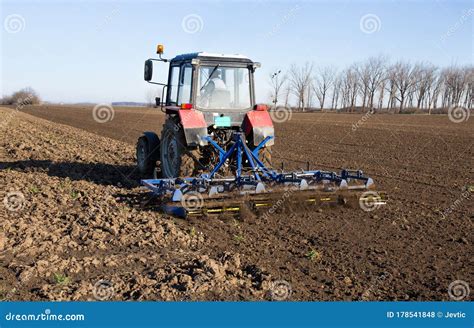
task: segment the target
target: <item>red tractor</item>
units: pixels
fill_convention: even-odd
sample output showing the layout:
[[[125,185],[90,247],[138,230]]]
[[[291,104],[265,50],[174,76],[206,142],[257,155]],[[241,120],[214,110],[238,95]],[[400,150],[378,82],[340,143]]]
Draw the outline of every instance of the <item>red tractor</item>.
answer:
[[[268,137],[267,141],[258,151],[259,158],[266,167],[271,167],[271,147],[273,143],[274,127],[266,105],[257,105],[255,97],[254,73],[259,64],[242,55],[228,55],[200,52],[179,55],[170,60],[162,58],[163,46],[159,44],[157,51],[159,58],[146,60],[145,64],[144,79],[148,82],[163,86],[162,96],[156,98],[156,103],[167,115],[159,138],[155,132],[146,132],[139,138],[136,151],[138,168],[143,178],[158,178],[193,177],[212,168],[221,158],[222,154],[209,142],[210,138],[224,151],[230,148],[234,142],[232,137],[235,132],[240,132],[245,135],[245,141],[249,149],[254,149]],[[170,64],[167,84],[152,81],[154,60]],[[234,169],[233,159],[229,158],[219,171],[223,176]]]

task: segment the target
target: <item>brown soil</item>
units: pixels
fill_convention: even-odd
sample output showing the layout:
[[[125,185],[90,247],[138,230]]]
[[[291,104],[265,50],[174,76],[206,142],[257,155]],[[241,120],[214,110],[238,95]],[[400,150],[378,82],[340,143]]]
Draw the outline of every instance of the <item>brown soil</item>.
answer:
[[[362,122],[362,115],[338,114],[294,114],[290,121],[276,125],[277,137],[273,153],[274,163],[284,162],[287,169],[305,167],[308,160],[313,169],[359,168],[375,179],[379,189],[388,192],[390,203],[371,212],[345,207],[287,211],[246,216],[240,219],[225,216],[184,220],[176,219],[136,205],[148,197],[138,185],[134,164],[134,143],[143,130],[160,130],[165,116],[155,109],[117,108],[113,121],[101,124],[93,120],[91,107],[38,106],[23,108],[22,112],[0,107],[0,201],[13,192],[21,192],[20,209],[11,211],[12,202],[0,203],[0,299],[41,300],[82,300],[104,298],[123,300],[254,300],[271,299],[276,281],[284,280],[292,287],[287,300],[449,300],[448,285],[455,280],[462,280],[472,285],[473,204],[468,186],[473,186],[473,120],[457,124],[450,122],[447,116],[389,115],[373,115]],[[47,119],[43,120],[23,112]]]

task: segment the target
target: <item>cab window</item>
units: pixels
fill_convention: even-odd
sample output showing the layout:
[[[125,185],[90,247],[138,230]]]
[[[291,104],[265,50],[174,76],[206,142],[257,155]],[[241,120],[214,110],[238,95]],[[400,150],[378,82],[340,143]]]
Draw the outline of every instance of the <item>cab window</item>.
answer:
[[[168,97],[167,105],[176,105],[177,103],[178,95],[179,77],[180,67],[178,66],[172,66],[170,72],[169,84]]]

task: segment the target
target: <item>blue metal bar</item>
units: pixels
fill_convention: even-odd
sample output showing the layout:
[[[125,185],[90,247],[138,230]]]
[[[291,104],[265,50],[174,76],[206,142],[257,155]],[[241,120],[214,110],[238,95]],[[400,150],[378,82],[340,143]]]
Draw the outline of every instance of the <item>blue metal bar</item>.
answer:
[[[213,178],[215,174],[222,166],[228,158],[232,155],[235,150],[236,146],[237,148],[237,143],[236,143],[228,150],[230,151],[226,152],[220,160],[220,161],[214,168],[211,172],[210,174],[210,178]]]
[[[237,180],[240,179],[242,170],[242,151],[241,147],[237,147],[237,165],[236,176]]]
[[[258,166],[255,165],[253,158],[252,153],[245,143],[243,141],[241,136],[238,141],[239,144],[240,142],[240,147],[242,147],[251,166],[255,177],[258,180],[256,181],[261,181],[260,175],[258,173]]]
[[[258,157],[259,150],[270,140],[273,139],[273,136],[269,136],[267,137],[261,142],[260,143],[252,152],[252,153]]]
[[[272,179],[272,180],[276,181],[279,175],[272,170],[266,167],[260,160],[258,156],[258,154],[254,154],[252,151],[251,154],[254,159],[258,165],[261,169],[263,174],[267,177]]]
[[[207,142],[211,143],[211,145],[219,151],[219,159],[222,160],[222,158],[226,153],[226,151],[219,146],[210,136],[207,136],[202,139],[209,141]]]

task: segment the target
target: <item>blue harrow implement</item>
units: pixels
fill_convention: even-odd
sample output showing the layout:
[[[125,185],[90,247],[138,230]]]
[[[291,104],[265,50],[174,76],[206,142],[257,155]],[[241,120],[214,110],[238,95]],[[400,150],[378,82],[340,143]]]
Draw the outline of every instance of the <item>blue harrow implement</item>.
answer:
[[[245,140],[245,135],[241,132],[234,132],[232,136],[233,144],[227,151],[223,149],[209,136],[203,138],[219,152],[219,162],[207,172],[196,177],[157,179],[146,179],[141,181],[158,199],[164,212],[181,217],[241,212],[242,206],[249,207],[253,210],[272,207],[275,203],[290,199],[298,206],[315,206],[322,205],[347,204],[349,199],[354,198],[359,200],[364,191],[375,188],[373,180],[358,170],[343,170],[339,173],[317,170],[304,170],[292,172],[277,171],[265,166],[259,158],[259,151],[272,137],[266,137],[254,150],[248,147]],[[220,168],[233,164],[234,176],[219,177]],[[376,193],[371,193],[369,201],[379,205],[384,203],[383,197]]]

